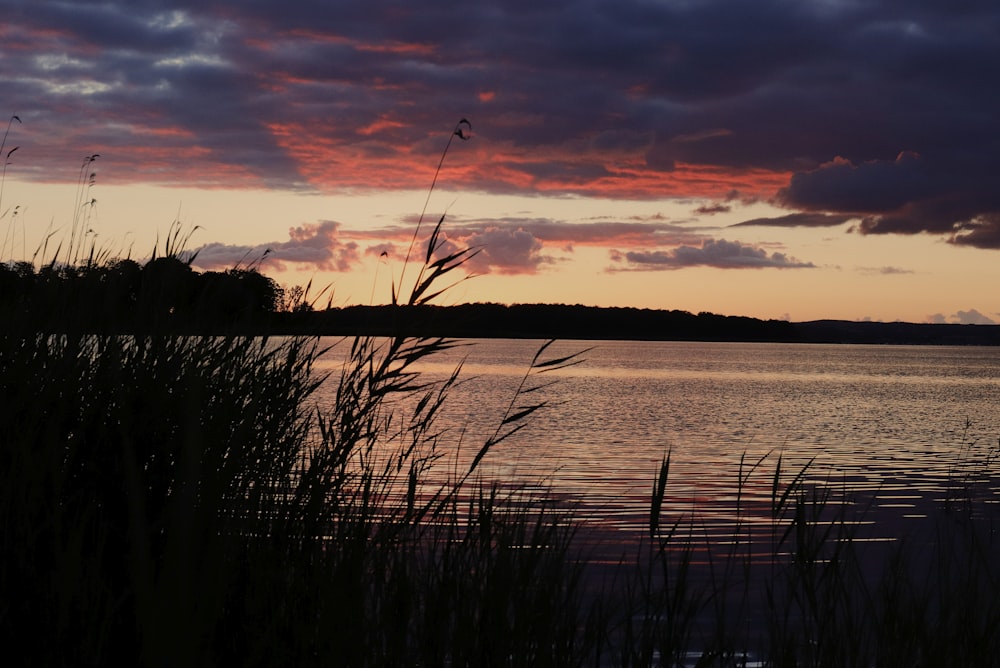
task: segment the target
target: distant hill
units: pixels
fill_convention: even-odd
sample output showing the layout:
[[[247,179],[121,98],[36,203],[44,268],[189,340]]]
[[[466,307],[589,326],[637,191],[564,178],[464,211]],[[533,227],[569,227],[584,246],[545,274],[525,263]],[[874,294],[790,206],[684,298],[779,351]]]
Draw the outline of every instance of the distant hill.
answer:
[[[858,322],[827,320],[798,323],[705,313],[693,314],[687,311],[642,309],[622,307],[605,308],[568,305],[479,303],[450,306],[352,306],[312,312],[274,314],[273,327],[276,333],[292,334],[353,335],[361,334],[384,335],[404,334],[475,338],[541,338],[607,340],[682,340],[705,341],[968,345],[1000,345],[1000,325],[971,325]]]
[[[821,320],[794,324],[800,341],[820,343],[912,344],[921,345],[1000,345],[1000,325],[925,324],[896,322],[891,323]]]
[[[0,332],[31,332],[222,334],[419,335],[464,338],[512,338],[606,340],[686,340],[697,341],[984,345],[1000,345],[1000,326],[856,322],[825,320],[801,323],[682,311],[621,307],[603,308],[578,305],[472,303],[449,306],[354,306],[314,310],[300,287],[287,290],[250,268],[200,273],[179,257],[155,257],[142,265],[129,259],[67,267],[53,263],[36,269],[31,263],[0,263]]]

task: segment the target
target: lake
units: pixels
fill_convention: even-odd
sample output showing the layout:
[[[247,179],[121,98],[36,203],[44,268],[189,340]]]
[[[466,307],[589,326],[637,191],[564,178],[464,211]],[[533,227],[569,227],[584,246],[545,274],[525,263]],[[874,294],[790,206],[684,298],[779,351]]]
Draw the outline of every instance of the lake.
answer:
[[[867,540],[890,540],[910,530],[934,505],[944,503],[957,480],[982,486],[990,503],[998,502],[994,463],[1000,430],[1000,348],[908,346],[609,341],[559,341],[545,351],[548,358],[584,350],[581,364],[529,378],[529,383],[557,381],[529,398],[548,400],[551,404],[531,417],[528,426],[487,456],[482,470],[485,476],[507,484],[547,488],[555,498],[574,504],[587,525],[624,541],[645,530],[648,522],[650,493],[660,461],[669,453],[671,464],[664,511],[670,518],[699,517],[699,532],[721,541],[734,524],[737,493],[748,522],[767,522],[776,465],[781,461],[782,480],[789,480],[806,465],[809,481],[831,483],[845,499],[866,509]],[[459,462],[466,462],[497,425],[527,370],[540,341],[491,339],[473,341],[419,364],[425,378],[445,378],[462,362],[464,383],[452,390],[440,423],[451,430],[442,441]],[[338,344],[323,358],[322,365],[335,372],[347,346]],[[331,400],[331,382],[319,394],[320,402]]]

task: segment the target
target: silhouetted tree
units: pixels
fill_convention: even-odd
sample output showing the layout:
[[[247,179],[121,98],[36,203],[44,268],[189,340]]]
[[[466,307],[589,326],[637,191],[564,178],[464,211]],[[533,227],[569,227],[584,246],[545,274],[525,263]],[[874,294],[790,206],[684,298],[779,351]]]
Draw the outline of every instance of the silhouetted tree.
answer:
[[[175,325],[184,322],[190,315],[191,305],[195,292],[195,275],[189,264],[175,257],[169,256],[152,259],[142,269],[139,298],[139,308],[141,321],[147,326],[158,329],[171,324]]]

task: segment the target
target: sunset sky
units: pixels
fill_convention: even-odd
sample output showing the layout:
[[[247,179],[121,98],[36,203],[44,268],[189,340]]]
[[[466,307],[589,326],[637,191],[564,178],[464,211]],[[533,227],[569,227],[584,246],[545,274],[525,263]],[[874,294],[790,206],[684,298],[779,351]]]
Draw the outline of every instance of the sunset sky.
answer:
[[[718,1],[704,0],[344,2],[0,0],[0,80],[6,164],[0,201],[1,260],[22,260],[80,234],[85,243],[142,259],[179,224],[201,271],[255,263],[282,284],[330,285],[335,305],[387,301],[443,151],[451,143],[424,218],[432,223],[445,211],[448,243],[482,249],[469,267],[478,276],[455,287],[442,301],[636,306],[806,321],[819,318],[1000,323],[1000,3],[881,0]],[[468,119],[467,140],[451,135],[461,118]]]

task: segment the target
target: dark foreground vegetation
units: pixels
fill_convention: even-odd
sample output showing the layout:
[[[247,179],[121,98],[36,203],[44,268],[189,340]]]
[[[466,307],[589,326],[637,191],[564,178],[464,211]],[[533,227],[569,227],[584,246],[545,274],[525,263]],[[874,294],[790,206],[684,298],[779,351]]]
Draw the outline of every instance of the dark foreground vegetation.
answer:
[[[78,277],[79,292],[20,302],[31,316],[6,320],[0,335],[0,550],[0,640],[10,665],[291,666],[483,665],[622,666],[842,666],[991,665],[1000,654],[1000,549],[991,458],[983,462],[982,477],[957,477],[946,501],[930,513],[928,534],[872,546],[859,533],[859,510],[832,485],[807,484],[805,471],[783,472],[780,460],[746,463],[739,484],[770,484],[769,522],[762,527],[738,498],[740,520],[726,548],[708,550],[699,541],[698,518],[669,509],[669,458],[651,475],[650,512],[646,533],[633,544],[612,543],[613,560],[590,558],[607,547],[573,517],[572,504],[480,477],[479,465],[544,406],[545,373],[579,361],[574,357],[550,358],[544,346],[527,366],[524,381],[489,439],[461,446],[474,457],[455,458],[459,435],[441,432],[434,419],[459,375],[433,384],[412,371],[414,364],[452,345],[447,339],[416,335],[399,320],[400,335],[353,337],[343,368],[328,378],[314,370],[319,339],[247,337],[242,328],[262,302],[234,300],[222,321],[208,289],[189,303],[166,297],[156,276],[177,269],[179,259],[167,256],[154,272],[128,265],[135,293],[116,280],[124,264],[50,270]],[[413,313],[441,276],[461,262],[462,256],[434,260],[430,253],[403,313]],[[95,328],[94,313],[132,295],[143,320]],[[314,392],[321,382],[336,386],[335,401],[319,405]],[[202,316],[213,335],[183,333]],[[234,272],[231,286],[258,279]],[[44,287],[45,270],[32,278]]]
[[[314,312],[300,292],[288,294],[250,269],[198,275],[173,247],[147,263],[79,255],[71,236],[67,263],[0,265],[0,641],[6,666],[284,666],[994,666],[1000,656],[1000,583],[994,447],[973,475],[958,472],[920,532],[888,545],[867,543],[862,530],[865,511],[834,484],[808,482],[807,469],[785,472],[781,460],[748,462],[740,468],[733,534],[710,549],[699,540],[701,518],[671,507],[669,457],[650,475],[649,522],[635,542],[602,543],[601,532],[575,519],[573,505],[541,490],[483,478],[480,466],[545,408],[546,373],[579,362],[576,356],[552,357],[542,345],[490,436],[474,444],[440,428],[436,419],[460,373],[432,382],[413,370],[416,364],[454,345],[449,336],[538,336],[730,339],[718,332],[738,326],[755,340],[783,340],[791,325],[676,313],[657,324],[621,325],[620,317],[665,317],[620,311],[599,330],[593,310],[484,305],[439,311],[429,303],[469,251],[439,257],[438,224],[410,292],[380,310]],[[343,365],[329,376],[317,371],[321,334],[348,333]],[[744,500],[742,489],[770,489],[762,508]],[[332,401],[320,402],[316,390],[322,383],[335,388]],[[569,321],[577,333],[557,329]]]

